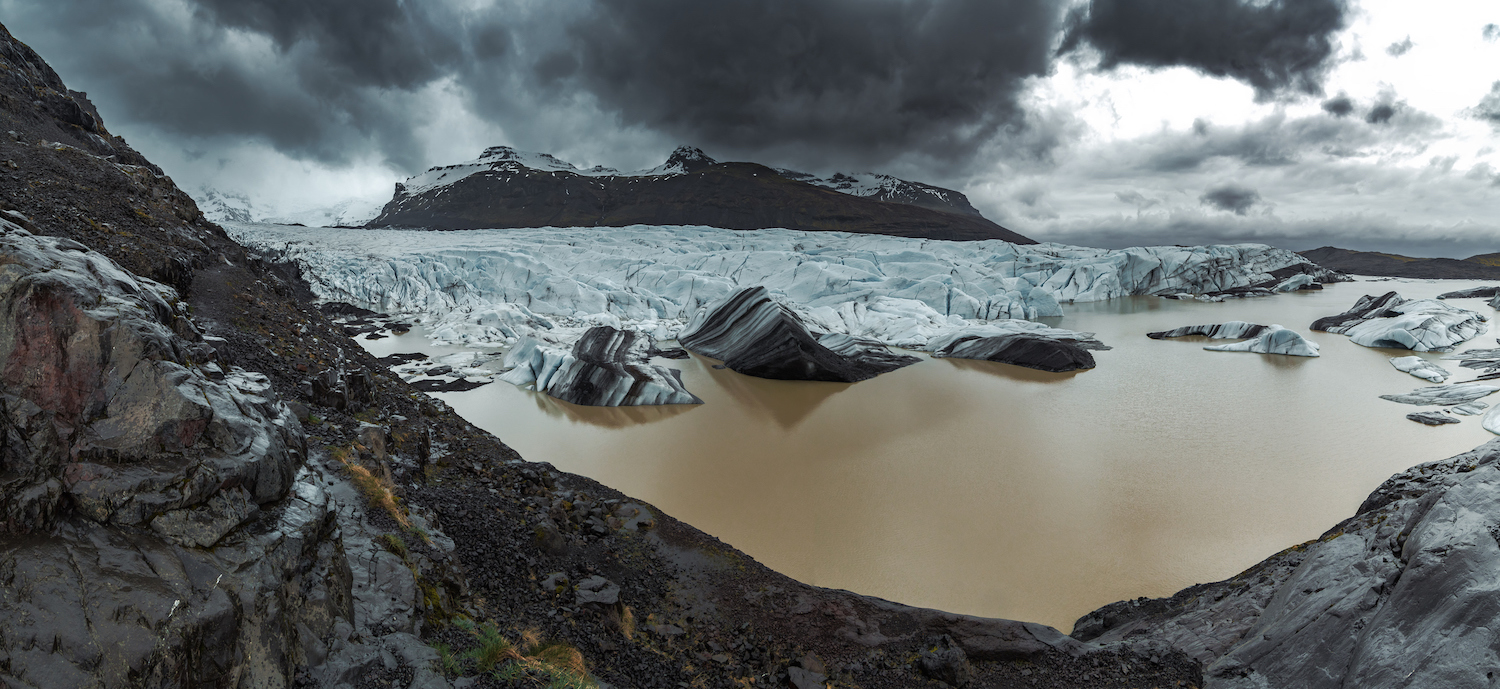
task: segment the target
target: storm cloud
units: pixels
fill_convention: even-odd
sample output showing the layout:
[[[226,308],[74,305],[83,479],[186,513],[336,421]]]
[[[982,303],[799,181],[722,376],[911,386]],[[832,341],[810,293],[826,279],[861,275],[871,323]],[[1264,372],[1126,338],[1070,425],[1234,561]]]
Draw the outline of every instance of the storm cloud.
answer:
[[[568,27],[569,44],[560,48],[554,68],[536,70],[539,78],[578,86],[629,123],[738,153],[770,148],[798,151],[809,162],[835,151],[873,163],[913,149],[943,160],[961,160],[1004,128],[1022,125],[1017,95],[1025,77],[1046,74],[1051,62],[1050,47],[1061,20],[1056,4],[1042,0],[810,0],[792,3],[734,0],[705,3],[694,0],[601,0],[598,12],[586,14]]]
[[[1250,208],[1260,203],[1262,199],[1260,195],[1256,190],[1233,183],[1227,183],[1207,190],[1200,198],[1200,203],[1225,211],[1229,211],[1239,215],[1245,215]]]
[[[815,169],[839,165],[876,165],[913,152],[946,167],[959,166],[999,135],[1026,139],[1028,120],[1017,100],[1025,79],[1048,73],[1063,11],[1048,0],[810,0],[803,2],[656,0],[559,0],[549,3],[371,0],[63,0],[42,4],[0,0],[7,22],[62,27],[50,42],[70,49],[43,51],[83,88],[101,90],[113,116],[185,137],[257,138],[296,158],[341,164],[358,151],[374,151],[409,173],[429,165],[416,131],[438,117],[438,92],[511,136],[516,146],[544,148],[604,129],[638,132],[655,141],[696,144],[720,155],[752,157],[761,152]]]
[[[1232,78],[1253,86],[1259,98],[1268,99],[1288,89],[1316,95],[1322,92],[1322,82],[1331,64],[1335,46],[1331,35],[1345,26],[1348,9],[1343,0],[1271,0],[1265,3],[1248,0],[1095,0],[1071,13],[1060,52],[1067,53],[1089,44],[1101,54],[1100,68],[1109,69],[1125,63],[1153,67],[1186,66],[1214,76]]]

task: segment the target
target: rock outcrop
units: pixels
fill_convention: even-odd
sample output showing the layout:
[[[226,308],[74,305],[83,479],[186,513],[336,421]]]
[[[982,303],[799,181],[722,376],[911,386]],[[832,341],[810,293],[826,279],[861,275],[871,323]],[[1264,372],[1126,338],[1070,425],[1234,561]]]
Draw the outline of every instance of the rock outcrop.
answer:
[[[0,592],[0,649],[10,676],[30,687],[121,686],[126,684],[275,686],[288,684],[297,664],[308,662],[299,643],[329,633],[335,618],[349,618],[348,574],[326,494],[300,468],[307,449],[300,425],[261,375],[216,364],[214,351],[184,314],[174,289],[134,276],[72,240],[36,236],[0,219],[0,507],[8,539],[0,540],[0,569],[7,584]]]
[[[1317,344],[1307,340],[1296,332],[1274,324],[1264,328],[1255,337],[1240,342],[1221,345],[1204,346],[1206,351],[1235,352],[1248,352],[1266,354],[1276,354],[1306,357],[1318,357],[1320,348]]]
[[[1319,319],[1311,325],[1311,329],[1347,335],[1357,344],[1368,347],[1408,349],[1414,351],[1449,351],[1455,346],[1488,330],[1487,317],[1475,312],[1461,309],[1433,299],[1409,300],[1392,291],[1380,296],[1367,295],[1360,298],[1352,309],[1344,313]]]
[[[622,406],[684,404],[699,404],[703,401],[686,390],[682,383],[680,371],[648,363],[654,347],[652,339],[637,331],[623,331],[607,326],[598,326],[587,331],[569,351],[529,338],[524,339],[506,355],[505,365],[511,369],[499,379],[520,386],[532,385],[538,391],[570,403],[591,406]]]
[[[887,353],[871,355],[871,346],[854,347],[848,340],[834,343],[853,355],[841,354],[820,343],[809,331],[799,316],[786,306],[773,299],[763,286],[744,289],[713,305],[703,308],[677,339],[690,351],[723,361],[726,367],[742,374],[771,379],[857,383],[920,360],[915,357],[894,356]]]

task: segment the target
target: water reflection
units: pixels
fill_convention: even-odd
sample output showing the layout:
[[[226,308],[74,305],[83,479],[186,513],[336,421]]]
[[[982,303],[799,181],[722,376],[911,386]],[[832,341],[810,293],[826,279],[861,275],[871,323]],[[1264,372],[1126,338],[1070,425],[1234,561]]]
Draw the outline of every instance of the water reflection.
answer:
[[[726,368],[715,368],[709,360],[693,355],[695,360],[713,385],[729,395],[740,407],[761,418],[773,421],[783,429],[789,430],[795,428],[831,397],[850,388],[853,384],[816,381],[798,381],[770,380],[741,374]]]
[[[1086,373],[1089,369],[1065,372],[1050,372],[1014,365],[982,360],[955,358],[941,359],[962,370],[977,372],[1016,381],[1029,382],[1052,383],[1069,380],[1079,374]]]
[[[535,403],[536,408],[551,417],[565,419],[574,423],[581,423],[603,428],[618,429],[660,422],[696,409],[702,405],[679,404],[674,405],[609,407],[576,405],[554,398],[543,393],[529,392]]]

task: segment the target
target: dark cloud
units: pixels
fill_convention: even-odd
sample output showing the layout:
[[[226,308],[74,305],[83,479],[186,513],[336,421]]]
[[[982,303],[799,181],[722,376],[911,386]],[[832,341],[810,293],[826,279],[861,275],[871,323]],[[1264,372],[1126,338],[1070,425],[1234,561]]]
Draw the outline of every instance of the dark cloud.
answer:
[[[1467,114],[1476,119],[1487,121],[1493,126],[1500,128],[1500,80],[1492,84],[1490,92],[1483,97],[1475,107],[1468,109]]]
[[[453,72],[470,54],[459,16],[443,3],[411,3],[398,0],[333,0],[321,3],[292,0],[187,0],[178,8],[157,0],[57,0],[37,5],[10,6],[16,16],[5,17],[23,40],[39,41],[43,53],[73,85],[93,91],[97,101],[109,103],[105,117],[113,122],[144,123],[165,136],[225,140],[260,140],[295,158],[340,164],[374,149],[400,167],[413,168],[424,164],[422,148],[413,136],[416,92]],[[492,50],[497,37],[489,34],[487,48]]]
[[[1022,126],[1016,97],[1025,77],[1046,74],[1051,64],[1050,46],[1062,18],[1056,4],[1042,0],[809,0],[798,2],[766,2],[762,0],[599,0],[596,11],[581,16],[568,26],[569,44],[560,48],[578,59],[577,70],[564,80],[591,94],[628,125],[642,126],[732,154],[774,148],[814,166],[832,156],[845,161],[877,163],[912,149],[941,160],[962,160],[1003,130]],[[540,80],[561,79],[553,73],[537,69]]]
[[[1336,97],[1322,102],[1321,106],[1324,111],[1329,113],[1335,117],[1341,118],[1347,116],[1352,113],[1354,109],[1354,105],[1352,101],[1347,95],[1341,93]]]
[[[1500,38],[1500,24],[1491,23],[1485,25],[1482,29],[1482,35],[1485,41],[1494,41]]]
[[[914,154],[951,171],[1000,138],[1014,143],[1022,155],[1043,158],[1059,143],[1053,132],[1031,133],[1034,122],[1016,101],[1026,78],[1048,73],[1063,9],[1049,0],[808,0],[794,3],[759,0],[555,0],[551,2],[436,0],[54,0],[44,3],[2,0],[7,22],[25,40],[37,40],[30,27],[50,33],[38,45],[77,87],[97,91],[112,120],[145,123],[169,137],[262,141],[295,158],[337,164],[371,152],[408,171],[429,165],[417,132],[436,117],[430,91],[441,90],[523,148],[545,148],[632,131],[638,140],[692,143],[729,157],[762,157],[812,168],[875,165]]]
[[[1409,36],[1402,41],[1390,44],[1386,49],[1387,54],[1396,57],[1403,56],[1413,48],[1414,44]]]
[[[1376,103],[1366,115],[1365,119],[1367,123],[1374,124],[1386,124],[1394,117],[1397,111],[1397,105],[1390,103]]]
[[[1245,215],[1250,208],[1261,202],[1261,195],[1255,190],[1232,183],[1227,183],[1207,190],[1199,199],[1201,203],[1225,211],[1231,211],[1238,215]]]
[[[1334,53],[1333,34],[1345,26],[1348,9],[1344,0],[1094,0],[1069,15],[1067,32],[1059,52],[1070,52],[1088,43],[1100,52],[1102,70],[1128,63],[1152,67],[1187,66],[1214,76],[1232,78],[1253,86],[1262,100],[1286,90],[1318,94]]]

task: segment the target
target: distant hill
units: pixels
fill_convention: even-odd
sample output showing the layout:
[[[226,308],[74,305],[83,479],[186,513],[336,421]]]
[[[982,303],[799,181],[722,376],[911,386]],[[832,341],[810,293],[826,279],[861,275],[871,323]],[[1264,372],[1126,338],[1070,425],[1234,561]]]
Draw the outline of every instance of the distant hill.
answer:
[[[367,227],[408,227],[434,229],[465,229],[561,226],[698,225],[747,230],[770,228],[839,231],[957,240],[999,239],[1025,245],[1037,242],[984,219],[961,192],[872,173],[824,177],[742,162],[719,163],[695,148],[680,147],[659,167],[627,174],[608,168],[579,169],[548,154],[522,152],[506,147],[491,147],[474,161],[434,168],[396,185],[394,197]]]
[[[1321,266],[1342,272],[1363,275],[1427,279],[1485,279],[1500,280],[1500,254],[1485,254],[1465,259],[1435,258],[1416,258],[1387,253],[1354,251],[1332,247],[1323,247],[1298,253]]]

